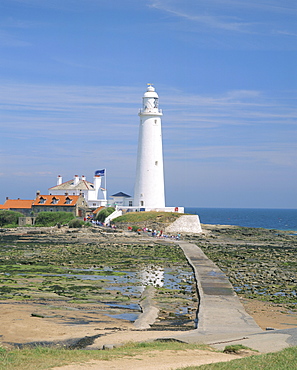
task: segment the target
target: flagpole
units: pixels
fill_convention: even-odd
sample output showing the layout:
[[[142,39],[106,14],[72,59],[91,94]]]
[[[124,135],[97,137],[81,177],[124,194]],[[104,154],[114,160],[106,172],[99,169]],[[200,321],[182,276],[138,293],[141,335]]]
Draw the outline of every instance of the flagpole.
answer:
[[[106,196],[106,200],[107,202],[107,192],[106,179],[106,167],[104,170],[105,180],[105,184]],[[108,203],[106,203],[106,204],[107,204]]]

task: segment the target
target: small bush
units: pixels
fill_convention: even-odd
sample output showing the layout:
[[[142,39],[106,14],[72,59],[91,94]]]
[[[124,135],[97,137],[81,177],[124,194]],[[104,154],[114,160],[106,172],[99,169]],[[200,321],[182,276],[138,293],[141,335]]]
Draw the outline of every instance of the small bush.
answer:
[[[239,351],[246,350],[252,350],[252,349],[243,345],[239,344],[234,344],[236,345],[230,345],[226,346],[223,352],[226,353],[235,353],[237,354],[241,352]]]
[[[8,210],[1,210],[0,213],[0,227],[5,226],[10,227],[14,227],[18,225],[18,218],[20,217],[24,217],[24,215],[22,213]]]
[[[73,214],[70,212],[63,212],[59,211],[57,212],[41,212],[37,215],[35,224],[37,225],[35,226],[45,226],[49,227],[50,226],[54,226],[58,224],[68,224],[71,220],[75,218]]]
[[[71,228],[81,228],[83,224],[83,221],[81,221],[77,219],[74,219],[70,221],[68,225],[70,229]]]
[[[103,222],[104,222],[107,217],[115,211],[115,208],[111,207],[109,207],[102,209],[96,216],[96,221]]]

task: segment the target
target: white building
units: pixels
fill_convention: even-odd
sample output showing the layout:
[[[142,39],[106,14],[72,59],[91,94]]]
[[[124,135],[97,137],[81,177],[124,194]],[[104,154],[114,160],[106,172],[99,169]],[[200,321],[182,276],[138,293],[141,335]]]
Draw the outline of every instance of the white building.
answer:
[[[133,206],[148,210],[165,208],[164,174],[163,167],[162,131],[161,126],[161,120],[162,112],[158,107],[158,96],[153,86],[149,85],[143,97],[143,106],[139,113],[140,120],[138,146],[136,174]]]
[[[82,195],[87,202],[89,208],[96,208],[107,205],[107,193],[106,189],[101,187],[102,181],[102,177],[98,175],[94,175],[94,183],[87,181],[85,176],[81,176],[81,178],[76,174],[73,179],[65,182],[62,181],[62,177],[59,175],[57,179],[57,185],[49,188],[49,195]]]
[[[111,196],[110,195],[111,201],[111,205],[115,207],[117,206],[120,207],[132,207],[133,205],[133,200],[131,196],[127,194],[122,192],[119,192],[115,194]]]

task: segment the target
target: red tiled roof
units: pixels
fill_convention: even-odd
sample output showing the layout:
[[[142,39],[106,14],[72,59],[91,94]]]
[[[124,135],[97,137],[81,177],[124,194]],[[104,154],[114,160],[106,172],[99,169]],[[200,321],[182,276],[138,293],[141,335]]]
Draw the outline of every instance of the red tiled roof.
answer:
[[[72,206],[76,205],[77,202],[80,197],[79,195],[38,195],[34,201],[33,200],[33,205],[36,206]],[[67,204],[67,200],[71,200],[71,202]]]
[[[2,207],[0,206],[3,209],[30,209],[32,206],[33,200],[12,199],[11,199],[7,199],[3,206]]]
[[[94,214],[96,214],[104,208],[106,207],[103,206],[101,206],[99,207],[92,212]]]

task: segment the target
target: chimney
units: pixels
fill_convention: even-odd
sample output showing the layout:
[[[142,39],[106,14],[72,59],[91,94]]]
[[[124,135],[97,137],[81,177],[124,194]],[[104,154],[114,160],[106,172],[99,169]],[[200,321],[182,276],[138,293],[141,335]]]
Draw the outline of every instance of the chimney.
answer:
[[[94,185],[96,197],[96,200],[99,200],[99,193],[101,186],[101,180],[102,178],[100,176],[96,175],[94,177]]]
[[[62,183],[62,177],[59,175],[58,174],[57,181],[57,185],[61,185]]]
[[[9,200],[9,197],[6,197],[6,200]]]
[[[86,177],[83,175],[82,174],[81,180],[86,181]]]
[[[77,175],[75,175],[74,180],[74,185],[78,185],[79,181],[79,176]]]
[[[65,196],[68,196],[68,192],[65,192]]]
[[[37,190],[36,195],[36,197],[40,196],[40,192],[41,191]]]

